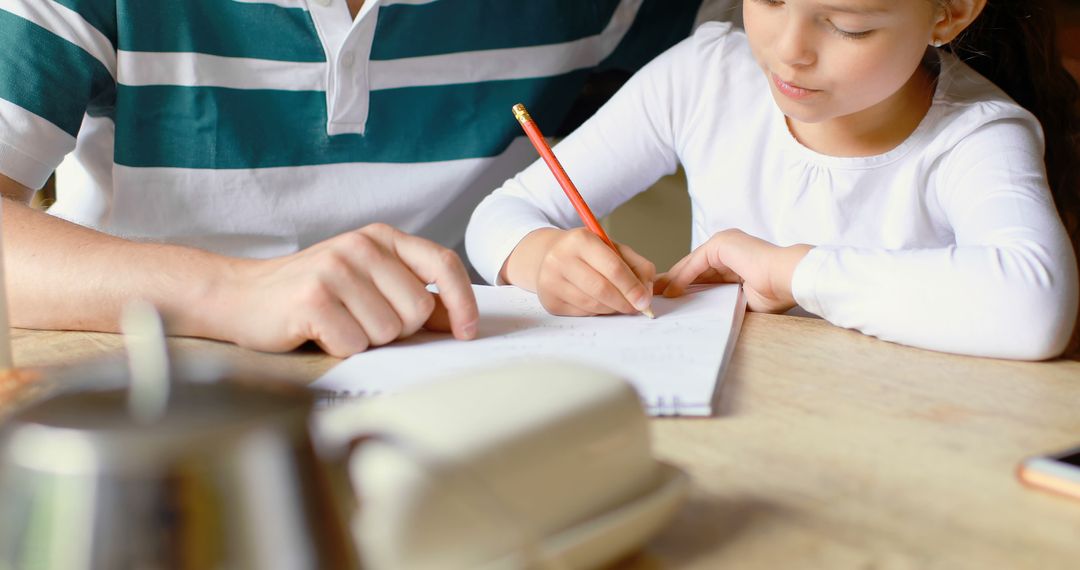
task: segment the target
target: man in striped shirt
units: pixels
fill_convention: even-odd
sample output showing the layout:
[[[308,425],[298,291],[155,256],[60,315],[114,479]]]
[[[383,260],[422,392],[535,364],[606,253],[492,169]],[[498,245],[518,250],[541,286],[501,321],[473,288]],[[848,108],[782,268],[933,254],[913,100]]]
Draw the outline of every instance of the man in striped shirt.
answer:
[[[590,71],[637,67],[690,32],[702,0],[0,0],[0,190],[5,195],[3,219],[12,321],[16,326],[113,331],[123,302],[136,297],[151,301],[165,313],[174,334],[222,339],[261,350],[289,350],[312,339],[332,355],[345,356],[410,335],[422,326],[449,327],[459,339],[474,337],[478,317],[464,266],[450,248],[460,244],[468,214],[484,195],[535,157],[508,110],[516,102],[528,104],[548,132],[565,117]],[[41,186],[66,156],[77,175],[61,180],[57,201],[47,215],[20,204]],[[438,299],[424,289],[429,282],[439,285]]]

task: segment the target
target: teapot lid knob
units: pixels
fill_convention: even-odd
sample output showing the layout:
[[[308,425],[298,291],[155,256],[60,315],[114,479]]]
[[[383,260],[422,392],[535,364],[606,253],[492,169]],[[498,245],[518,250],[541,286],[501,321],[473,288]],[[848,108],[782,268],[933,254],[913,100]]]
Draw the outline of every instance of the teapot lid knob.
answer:
[[[168,404],[171,380],[169,355],[161,316],[153,305],[146,301],[135,300],[124,307],[121,319],[121,325],[127,357],[130,380],[127,402],[128,412],[136,422],[143,424],[155,423],[163,416]]]

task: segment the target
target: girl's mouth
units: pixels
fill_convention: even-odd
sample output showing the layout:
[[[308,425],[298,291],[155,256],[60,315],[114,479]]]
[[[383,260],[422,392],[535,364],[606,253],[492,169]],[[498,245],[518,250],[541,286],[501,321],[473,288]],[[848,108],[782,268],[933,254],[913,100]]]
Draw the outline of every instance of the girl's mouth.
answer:
[[[789,98],[797,100],[804,99],[820,92],[820,90],[807,89],[787,82],[781,79],[773,72],[772,79],[778,90],[783,94]]]

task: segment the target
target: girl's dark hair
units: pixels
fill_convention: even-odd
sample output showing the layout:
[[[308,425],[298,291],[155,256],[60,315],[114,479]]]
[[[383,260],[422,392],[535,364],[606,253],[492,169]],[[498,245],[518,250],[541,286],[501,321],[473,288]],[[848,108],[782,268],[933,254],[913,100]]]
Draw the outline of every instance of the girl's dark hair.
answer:
[[[1046,145],[1045,159],[1049,184],[1056,206],[1070,237],[1075,253],[1080,255],[1080,88],[1072,75],[1065,69],[1057,40],[1057,3],[1053,0],[987,0],[984,10],[962,34],[946,47],[1038,118],[1044,130]],[[1074,331],[1067,355],[1080,356],[1080,325]],[[952,0],[937,0],[938,5],[947,6]]]

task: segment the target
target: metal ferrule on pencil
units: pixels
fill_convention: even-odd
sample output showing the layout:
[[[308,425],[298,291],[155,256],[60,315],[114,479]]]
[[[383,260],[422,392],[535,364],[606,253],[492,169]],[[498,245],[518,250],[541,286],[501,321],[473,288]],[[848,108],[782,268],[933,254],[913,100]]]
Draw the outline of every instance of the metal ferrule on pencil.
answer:
[[[525,124],[527,122],[532,121],[531,115],[528,112],[523,104],[519,103],[513,106],[512,110],[515,117],[521,124]]]

